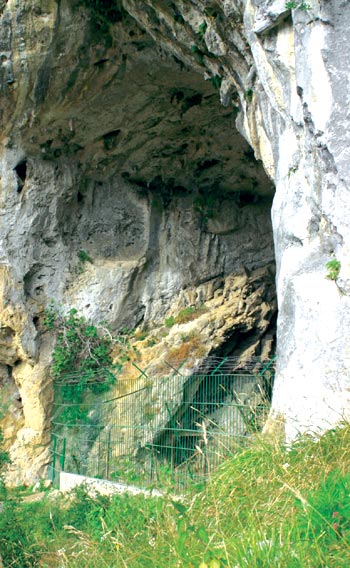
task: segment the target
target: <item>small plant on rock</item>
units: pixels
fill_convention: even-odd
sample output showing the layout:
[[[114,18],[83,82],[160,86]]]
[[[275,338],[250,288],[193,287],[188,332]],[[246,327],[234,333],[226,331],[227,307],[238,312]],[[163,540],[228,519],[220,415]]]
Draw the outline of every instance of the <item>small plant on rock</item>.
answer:
[[[286,2],[285,7],[287,9],[291,9],[291,10],[299,8],[300,10],[305,11],[310,10],[312,6],[303,0],[299,1],[293,0]]]
[[[205,33],[207,29],[207,23],[204,21],[203,21],[198,28],[197,36],[198,36],[200,40],[203,40],[204,38]]]
[[[248,102],[251,102],[253,98],[253,91],[250,87],[249,89],[247,89],[244,96],[245,96],[245,100]]]
[[[165,325],[167,328],[171,328],[176,323],[175,318],[174,316],[170,316],[170,317],[165,319]]]
[[[80,250],[78,253],[78,257],[81,263],[84,263],[88,262],[92,264],[93,264],[93,261],[90,255],[84,250]]]
[[[326,267],[328,271],[326,278],[330,280],[336,281],[339,275],[341,267],[341,262],[336,259],[334,259],[326,263]]]

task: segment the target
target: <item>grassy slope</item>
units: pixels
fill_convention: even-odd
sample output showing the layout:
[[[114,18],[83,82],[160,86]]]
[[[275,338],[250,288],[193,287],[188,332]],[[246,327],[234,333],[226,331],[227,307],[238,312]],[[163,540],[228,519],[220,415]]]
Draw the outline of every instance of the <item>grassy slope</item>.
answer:
[[[80,491],[74,500],[45,498],[42,502],[30,503],[8,500],[0,517],[0,550],[5,566],[23,568],[34,566],[48,567],[111,568],[117,567],[136,568],[170,568],[178,566],[198,568],[241,567],[341,568],[350,566],[350,425],[329,432],[319,440],[301,439],[288,450],[270,445],[260,440],[254,446],[235,455],[213,476],[205,490],[194,498],[183,502],[174,502],[170,497],[166,499],[119,496],[110,500],[100,497],[93,500]]]

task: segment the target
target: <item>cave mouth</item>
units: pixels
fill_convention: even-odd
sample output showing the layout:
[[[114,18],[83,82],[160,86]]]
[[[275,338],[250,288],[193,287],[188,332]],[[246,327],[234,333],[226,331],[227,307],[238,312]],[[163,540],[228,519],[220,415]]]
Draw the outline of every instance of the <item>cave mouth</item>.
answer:
[[[103,47],[89,31],[79,47],[80,59],[68,58],[66,67],[61,66],[59,95],[54,72],[46,87],[44,104],[37,109],[38,120],[24,134],[27,156],[38,156],[63,171],[71,168],[73,178],[62,191],[57,214],[61,243],[72,251],[71,265],[78,274],[87,270],[79,262],[79,251],[84,251],[93,261],[116,263],[147,258],[144,269],[132,277],[130,301],[138,305],[126,325],[148,324],[156,315],[142,306],[132,291],[137,287],[145,289],[151,272],[162,268],[178,275],[172,297],[189,287],[244,271],[249,274],[274,262],[273,238],[270,216],[274,187],[247,141],[238,130],[243,103],[236,91],[223,106],[220,101],[220,81],[213,81],[213,71],[204,75],[205,67],[191,66],[189,58],[182,61],[158,42],[124,9],[111,19],[108,41]],[[32,266],[25,280],[27,296],[48,295]],[[221,347],[219,355],[234,354],[240,349],[249,347],[250,337],[237,341],[233,334]],[[122,315],[117,301],[101,315],[115,325]],[[15,168],[21,192],[29,172],[25,158]],[[100,296],[91,297],[84,307],[104,302],[102,290]],[[172,298],[161,282],[159,296],[169,303]],[[51,54],[64,57],[54,42]],[[164,259],[166,249],[172,250],[173,259]],[[160,305],[161,318],[168,306]],[[189,254],[189,244],[198,252]],[[111,283],[113,296],[118,292]],[[277,296],[270,284],[271,296]],[[148,219],[141,218],[145,209]],[[89,51],[85,46],[89,38]]]
[[[231,293],[224,281],[243,270],[248,277],[274,261],[270,211],[274,188],[254,152],[235,126],[240,112],[237,93],[232,107],[220,104],[219,81],[205,80],[202,74],[166,51],[130,17],[116,15],[111,43],[95,42],[87,30],[72,39],[58,29],[72,18],[79,18],[79,29],[84,19],[63,9],[46,57],[43,49],[42,64],[33,83],[33,93],[23,103],[27,115],[34,119],[24,121],[20,131],[22,150],[12,175],[19,195],[20,215],[38,214],[25,236],[19,222],[13,231],[13,242],[22,249],[24,298],[29,314],[53,298],[66,306],[75,306],[88,318],[108,322],[114,330],[124,323],[131,329],[140,323],[145,326],[159,317],[163,319],[174,298],[192,288],[213,287],[213,295]],[[251,333],[232,329],[221,344],[218,356],[235,355],[253,345]],[[34,316],[31,334],[39,357],[43,356],[43,335]],[[78,251],[86,253],[94,261],[83,264]],[[267,336],[272,330],[272,315],[267,313],[271,328],[262,332]],[[134,263],[135,271],[119,273]],[[258,293],[259,282],[256,289],[252,282],[251,297]],[[144,263],[137,265],[139,250]],[[62,37],[67,37],[67,47],[63,49]],[[106,275],[106,286],[102,287],[102,274]],[[39,243],[33,254],[32,242]],[[146,222],[138,223],[142,213]],[[122,201],[129,190],[131,197]]]
[[[149,287],[147,280],[152,272],[162,269],[177,274],[173,296],[190,287],[244,270],[249,273],[274,262],[271,210],[274,187],[252,149],[236,126],[242,112],[237,92],[228,106],[222,106],[217,85],[161,48],[133,19],[124,15],[123,21],[114,24],[121,33],[113,39],[119,49],[117,61],[112,60],[107,52],[103,57],[106,61],[88,87],[84,89],[85,74],[74,74],[74,89],[84,92],[84,98],[71,99],[69,110],[72,118],[67,122],[67,111],[54,106],[48,124],[40,132],[39,146],[46,159],[62,164],[75,163],[78,173],[74,191],[62,196],[60,216],[62,237],[65,247],[74,247],[72,264],[77,264],[77,272],[83,268],[78,264],[79,251],[85,251],[94,261],[96,267],[101,262],[117,263],[147,258],[147,263],[130,285],[130,299],[124,298],[124,310],[117,297],[112,309],[105,310],[100,317],[109,321],[115,329],[120,321],[127,326],[146,325],[158,315],[144,306],[134,290]],[[164,317],[170,298],[165,281],[159,285],[159,318]],[[102,292],[84,305],[92,305],[105,302]],[[228,339],[226,349],[233,351],[232,340]],[[189,252],[189,243],[198,250],[196,254]],[[166,258],[166,250],[171,250],[172,259]],[[205,254],[212,256],[205,267]],[[95,316],[92,308],[85,313]]]

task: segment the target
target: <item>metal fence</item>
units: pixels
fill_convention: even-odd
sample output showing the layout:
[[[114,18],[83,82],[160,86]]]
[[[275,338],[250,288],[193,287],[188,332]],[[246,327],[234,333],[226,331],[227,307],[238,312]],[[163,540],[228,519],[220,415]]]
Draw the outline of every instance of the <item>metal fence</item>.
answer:
[[[261,361],[255,358],[244,363],[234,358],[208,360],[188,375],[182,374],[180,369],[165,377],[152,379],[142,372],[136,381],[118,381],[115,388],[116,396],[110,397],[111,392],[97,396],[89,391],[89,385],[85,386],[84,395],[79,397],[79,403],[62,401],[61,391],[64,386],[64,377],[56,386],[53,423],[51,476],[56,481],[61,470],[103,479],[114,480],[141,486],[171,486],[182,490],[192,484],[203,482],[214,468],[248,441],[263,426],[267,415],[274,374],[274,361]]]

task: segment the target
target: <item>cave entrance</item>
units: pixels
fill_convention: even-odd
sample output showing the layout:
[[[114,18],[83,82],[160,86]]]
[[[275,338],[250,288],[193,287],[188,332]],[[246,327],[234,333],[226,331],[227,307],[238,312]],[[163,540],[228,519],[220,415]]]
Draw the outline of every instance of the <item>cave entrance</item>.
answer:
[[[53,423],[54,432],[53,437],[51,475],[56,481],[60,471],[145,487],[156,484],[159,488],[170,483],[174,488],[183,489],[198,482],[203,482],[207,477],[223,460],[248,443],[264,424],[269,407],[269,397],[275,369],[275,359],[265,360],[254,358],[244,361],[236,357],[211,357],[196,368],[175,371],[171,376],[150,378],[143,371],[137,383],[138,388],[110,400],[90,401],[88,393],[77,409],[70,404],[68,422],[62,419],[68,409],[66,404],[56,402]],[[72,415],[85,417],[72,420]],[[81,412],[82,404],[86,408]]]

